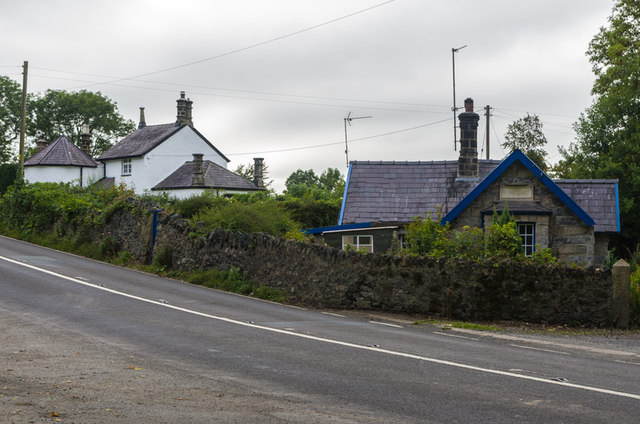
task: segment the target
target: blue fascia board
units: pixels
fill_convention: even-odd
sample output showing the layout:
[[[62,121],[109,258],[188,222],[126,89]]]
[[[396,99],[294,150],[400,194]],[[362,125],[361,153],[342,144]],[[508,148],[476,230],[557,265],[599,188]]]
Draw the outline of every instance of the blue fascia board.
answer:
[[[618,182],[616,182],[615,185],[615,198],[616,212],[616,216],[617,232],[620,233],[621,231],[620,209],[619,204],[619,191]]]
[[[353,164],[354,163],[350,163],[349,165],[348,172],[345,185],[342,202],[341,208],[339,216],[338,225],[342,225],[346,202],[348,189],[350,180],[351,172]]]
[[[451,222],[474,200],[507,169],[515,162],[518,161],[524,165],[531,172],[584,222],[588,226],[592,226],[596,223],[592,218],[536,165],[525,155],[520,150],[516,149],[506,158],[460,202],[440,221],[442,225]]]
[[[368,222],[366,223],[358,223],[341,225],[324,227],[320,227],[301,230],[304,234],[318,234],[331,231],[348,230],[360,229],[365,228],[370,228],[372,223]]]

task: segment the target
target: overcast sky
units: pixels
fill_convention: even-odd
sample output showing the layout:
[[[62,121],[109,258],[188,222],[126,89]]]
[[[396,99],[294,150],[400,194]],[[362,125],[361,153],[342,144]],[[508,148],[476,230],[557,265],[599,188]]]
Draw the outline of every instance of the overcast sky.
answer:
[[[185,0],[177,1],[155,0],[96,1],[66,0],[0,0],[0,73],[21,82],[21,63],[29,61],[29,93],[53,89],[99,91],[117,103],[122,115],[137,122],[141,105],[145,108],[148,125],[175,122],[175,101],[182,89],[193,102],[194,126],[231,160],[229,170],[252,162],[252,157],[264,157],[276,190],[281,191],[287,176],[297,169],[313,169],[319,173],[331,166],[346,173],[344,117],[372,117],[353,121],[348,130],[349,160],[431,161],[457,159],[453,144],[452,48],[468,46],[455,54],[457,107],[468,97],[473,98],[480,117],[479,144],[485,140],[484,105],[492,106],[490,158],[501,159],[506,154],[500,147],[508,124],[528,113],[539,115],[544,125],[551,162],[558,162],[557,145],[567,146],[575,137],[571,125],[592,101],[590,92],[594,78],[585,54],[589,41],[607,21],[613,7],[613,0],[455,0]],[[185,151],[185,162],[194,153]]]

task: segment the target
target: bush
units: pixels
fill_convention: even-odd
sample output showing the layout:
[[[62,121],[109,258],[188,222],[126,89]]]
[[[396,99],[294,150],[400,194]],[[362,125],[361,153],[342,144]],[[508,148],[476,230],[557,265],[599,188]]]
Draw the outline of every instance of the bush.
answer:
[[[522,240],[518,233],[516,223],[514,222],[509,222],[501,226],[499,223],[494,223],[489,227],[485,236],[485,258],[508,259],[519,259],[524,257],[522,245]]]
[[[219,228],[248,233],[266,233],[278,237],[283,237],[288,231],[300,231],[300,225],[292,219],[286,211],[280,207],[279,202],[274,199],[267,199],[250,203],[243,202],[233,199],[218,198],[212,207],[193,216],[193,221],[202,221],[207,229]]]
[[[449,248],[447,237],[450,229],[448,224],[443,226],[438,222],[434,221],[429,217],[422,219],[416,216],[406,228],[405,239],[407,243],[406,253],[417,255],[425,255],[437,257],[444,256]]]

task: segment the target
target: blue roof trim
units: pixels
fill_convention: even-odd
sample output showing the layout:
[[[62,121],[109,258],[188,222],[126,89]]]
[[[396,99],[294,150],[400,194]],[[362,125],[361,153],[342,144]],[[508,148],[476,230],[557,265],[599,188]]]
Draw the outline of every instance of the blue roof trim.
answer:
[[[440,221],[443,225],[452,221],[474,200],[507,169],[515,162],[518,161],[524,165],[531,172],[584,222],[587,226],[593,226],[596,222],[586,212],[557,185],[536,165],[524,154],[520,150],[516,149],[508,156],[482,181]]]
[[[620,209],[619,204],[619,191],[618,182],[616,182],[615,185],[615,194],[616,214],[616,218],[617,232],[620,233],[621,231]]]
[[[342,202],[339,218],[338,223],[338,225],[342,225],[345,208],[346,201],[348,188],[349,187],[350,177],[353,164],[354,163],[350,163],[349,165],[348,172],[345,185]]]
[[[306,234],[317,234],[330,231],[359,229],[371,227],[371,222],[365,223],[360,223],[340,225],[335,226],[321,227],[306,229],[300,231]]]

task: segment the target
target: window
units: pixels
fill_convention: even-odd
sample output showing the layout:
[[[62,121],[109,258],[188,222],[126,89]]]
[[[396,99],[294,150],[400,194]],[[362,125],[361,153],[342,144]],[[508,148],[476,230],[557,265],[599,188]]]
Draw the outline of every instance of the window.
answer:
[[[342,235],[342,249],[346,250],[350,247],[355,249],[359,251],[364,251],[368,253],[373,253],[373,237],[370,235]]]
[[[535,223],[518,223],[517,225],[519,234],[522,240],[525,256],[531,256],[535,249]]]
[[[132,171],[132,166],[131,159],[129,158],[122,160],[122,175],[131,175]]]

